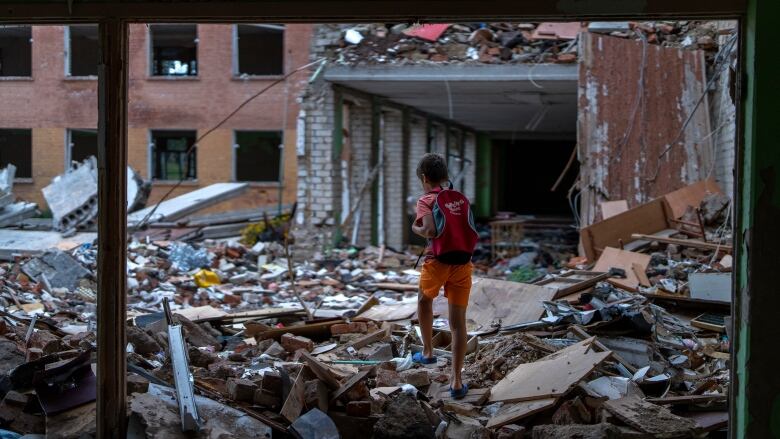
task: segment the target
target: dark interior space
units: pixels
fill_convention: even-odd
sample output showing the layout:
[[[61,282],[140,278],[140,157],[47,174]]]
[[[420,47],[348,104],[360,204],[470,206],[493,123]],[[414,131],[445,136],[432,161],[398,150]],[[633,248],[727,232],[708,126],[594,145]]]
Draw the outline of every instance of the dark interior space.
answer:
[[[173,181],[181,179],[195,180],[196,176],[196,148],[188,154],[188,150],[196,141],[196,130],[153,130],[151,134],[153,151],[153,179],[158,180]]]
[[[578,161],[574,162],[554,192],[550,192],[568,163],[575,144],[574,140],[517,140],[493,139],[494,170],[493,174],[494,182],[493,187],[498,190],[494,193],[496,210],[531,215],[560,215],[571,216],[572,212],[566,194],[579,173]]]
[[[197,26],[193,24],[161,24],[159,25],[150,25],[150,30],[152,49],[152,76],[197,76]]]
[[[68,74],[75,77],[84,76],[97,76],[98,59],[99,55],[98,38],[98,29],[97,25],[79,25],[69,27],[69,70]]]
[[[97,143],[97,130],[79,130],[70,130],[70,158],[71,162],[82,162],[86,159],[91,156],[97,157],[98,150]]]
[[[29,129],[0,129],[0,169],[12,164],[16,167],[15,178],[32,178],[32,131]]]
[[[28,77],[32,76],[32,70],[31,65],[32,61],[31,52],[32,26],[5,25],[0,27],[0,76],[5,77]]]
[[[236,143],[235,156],[235,177],[237,181],[253,181],[272,182],[279,181],[280,175],[282,133],[277,131],[268,132],[262,131],[236,131],[235,136]]]
[[[280,75],[284,73],[284,25],[253,25],[237,25],[238,75]]]

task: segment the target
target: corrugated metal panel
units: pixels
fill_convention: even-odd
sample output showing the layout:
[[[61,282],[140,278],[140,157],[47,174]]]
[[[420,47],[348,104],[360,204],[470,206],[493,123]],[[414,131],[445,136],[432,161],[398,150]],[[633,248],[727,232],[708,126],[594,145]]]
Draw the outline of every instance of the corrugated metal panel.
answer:
[[[706,177],[711,168],[712,152],[706,85],[705,63],[702,51],[667,48],[638,41],[587,33],[583,33],[581,41],[578,129],[578,151],[581,164],[581,225],[591,224],[601,217],[599,202],[624,199],[633,207]]]

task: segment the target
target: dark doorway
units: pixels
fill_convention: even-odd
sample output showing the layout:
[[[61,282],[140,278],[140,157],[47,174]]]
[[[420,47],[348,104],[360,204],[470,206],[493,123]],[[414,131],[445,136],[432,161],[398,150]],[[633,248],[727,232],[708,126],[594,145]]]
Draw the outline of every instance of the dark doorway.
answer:
[[[545,215],[562,215],[571,216],[572,212],[567,196],[568,191],[576,178],[579,171],[578,161],[574,162],[554,192],[550,191],[565,168],[575,146],[575,141],[559,140],[515,140],[493,139],[494,188],[497,188],[495,203],[497,210],[522,214]]]

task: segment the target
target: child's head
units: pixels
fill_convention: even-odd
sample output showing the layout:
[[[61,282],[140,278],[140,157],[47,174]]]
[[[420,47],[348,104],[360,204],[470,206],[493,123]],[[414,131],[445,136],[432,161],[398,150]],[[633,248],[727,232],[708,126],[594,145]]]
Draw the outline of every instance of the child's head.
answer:
[[[449,180],[448,171],[445,159],[442,155],[435,153],[426,153],[421,159],[418,164],[416,172],[424,187],[427,185],[431,187],[435,187],[448,180]]]

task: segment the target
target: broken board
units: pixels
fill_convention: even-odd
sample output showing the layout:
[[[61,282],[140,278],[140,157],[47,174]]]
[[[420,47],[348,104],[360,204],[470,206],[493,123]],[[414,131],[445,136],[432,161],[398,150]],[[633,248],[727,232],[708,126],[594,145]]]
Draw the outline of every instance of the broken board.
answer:
[[[687,186],[667,194],[663,196],[670,208],[673,218],[678,219],[682,217],[686,212],[689,206],[697,208],[708,194],[715,193],[721,194],[722,192],[720,188],[714,179],[708,179]]]
[[[466,395],[460,399],[454,399],[451,395],[448,386],[444,388],[437,394],[435,399],[444,402],[454,402],[479,406],[483,405],[490,395],[491,388],[469,389]]]
[[[304,379],[302,375],[302,371],[299,371],[294,381],[287,398],[280,412],[281,415],[290,422],[294,422],[301,414],[304,407],[305,399],[305,386]]]
[[[618,200],[614,201],[605,201],[600,204],[602,212],[602,219],[607,219],[614,216],[629,210],[628,204],[626,200]]]
[[[595,352],[590,346],[595,338],[590,338],[575,344],[532,363],[521,364],[493,387],[490,398],[490,402],[517,402],[559,397],[566,393],[573,386],[592,372],[594,368],[611,355],[611,351]]]
[[[474,278],[467,311],[467,322],[472,323],[469,327],[475,326],[475,330],[482,330],[489,329],[500,321],[502,326],[506,326],[538,321],[544,312],[541,302],[553,300],[558,290],[544,286],[515,282],[482,278]]]
[[[498,428],[508,424],[514,423],[529,416],[550,408],[554,406],[557,400],[556,398],[542,398],[544,399],[505,404],[491,417],[487,424],[487,428]]]
[[[642,270],[646,271],[651,259],[650,255],[632,252],[610,247],[606,247],[599,258],[593,270],[599,272],[607,272],[612,268],[619,268],[625,270],[626,278],[609,278],[607,281],[618,287],[631,291],[636,291],[640,281],[635,272],[632,264],[638,264],[637,270]]]
[[[403,303],[395,304],[377,305],[372,307],[360,315],[361,318],[364,318],[377,321],[392,321],[408,319],[412,317],[417,312],[417,302],[413,303]]]
[[[555,289],[556,293],[552,300],[556,300],[585,290],[608,278],[610,274],[601,272],[572,270],[562,274],[553,276],[534,283],[536,285],[542,285],[546,287]]]
[[[656,438],[667,438],[692,437],[697,425],[695,421],[675,415],[664,407],[647,402],[635,397],[626,397],[618,399],[605,401],[602,406],[612,414],[626,424],[645,433],[651,434]]]
[[[148,222],[153,223],[161,221],[173,221],[210,206],[242,194],[248,187],[248,183],[217,183],[195,190],[151,206],[128,215],[128,227],[138,226],[149,214]]]
[[[672,228],[671,220],[671,211],[664,198],[659,198],[584,228],[581,231],[581,238],[584,251],[589,261],[595,261],[603,250],[607,247],[620,247],[621,240],[626,244],[633,240],[632,233],[652,234],[659,231]]]

